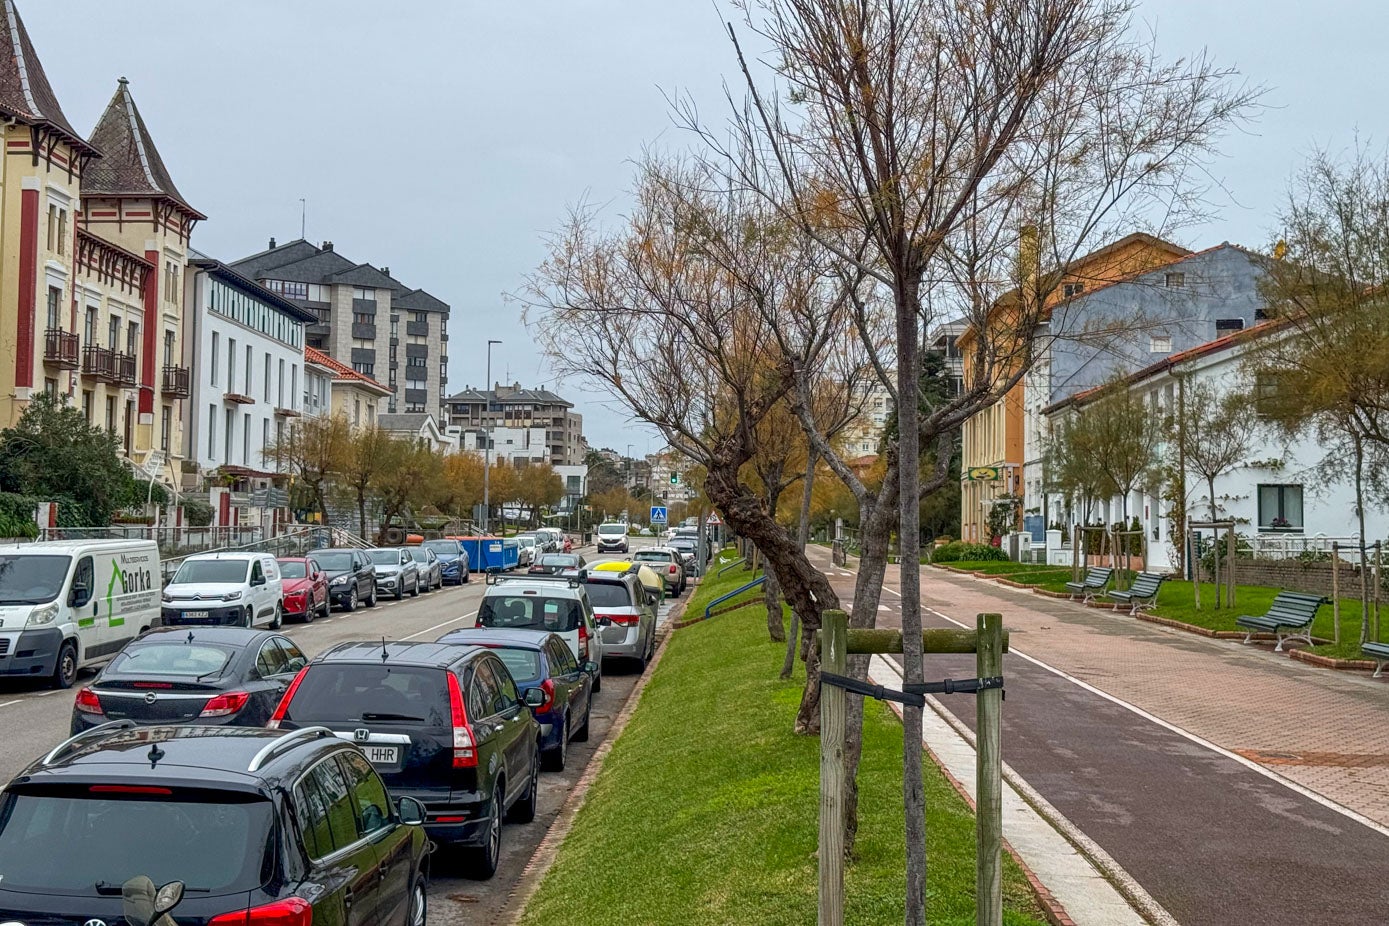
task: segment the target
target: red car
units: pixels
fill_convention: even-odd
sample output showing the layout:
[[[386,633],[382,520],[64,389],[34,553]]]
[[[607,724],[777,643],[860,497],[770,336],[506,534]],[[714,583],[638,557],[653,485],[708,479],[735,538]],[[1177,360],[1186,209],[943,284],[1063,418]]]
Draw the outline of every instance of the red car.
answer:
[[[330,600],[327,574],[313,561],[303,558],[278,558],[283,586],[283,610],[286,618],[295,617],[306,623],[311,622],[317,616],[328,617],[330,610]]]

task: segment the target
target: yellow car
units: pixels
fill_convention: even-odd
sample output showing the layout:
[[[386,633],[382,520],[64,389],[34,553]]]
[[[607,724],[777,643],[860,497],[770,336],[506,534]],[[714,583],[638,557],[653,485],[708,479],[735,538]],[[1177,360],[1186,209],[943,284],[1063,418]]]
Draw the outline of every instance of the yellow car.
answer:
[[[590,571],[625,573],[631,571],[634,565],[638,567],[636,573],[641,584],[656,597],[657,602],[664,601],[666,590],[665,579],[661,574],[647,565],[625,561],[612,561],[589,566]]]

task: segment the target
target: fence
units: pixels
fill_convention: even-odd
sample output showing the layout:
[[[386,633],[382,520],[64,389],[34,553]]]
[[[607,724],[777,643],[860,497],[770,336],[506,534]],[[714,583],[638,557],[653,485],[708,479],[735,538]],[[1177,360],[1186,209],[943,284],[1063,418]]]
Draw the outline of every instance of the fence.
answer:
[[[256,543],[264,540],[264,530],[260,527],[155,527],[139,524],[100,527],[58,527],[41,529],[39,541],[124,539],[129,540],[152,540],[157,543],[162,557],[174,557]]]

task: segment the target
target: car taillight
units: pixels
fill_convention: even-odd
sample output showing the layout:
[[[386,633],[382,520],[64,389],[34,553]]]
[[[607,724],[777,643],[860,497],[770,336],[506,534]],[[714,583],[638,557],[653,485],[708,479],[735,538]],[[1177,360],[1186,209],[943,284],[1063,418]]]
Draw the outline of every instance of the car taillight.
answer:
[[[586,624],[580,623],[578,630],[579,654],[581,659],[587,660],[589,656],[589,634]]]
[[[208,926],[312,926],[313,918],[312,908],[308,901],[295,897],[257,907],[216,916],[209,921]]]
[[[90,688],[84,688],[77,693],[75,700],[75,709],[81,712],[98,715],[105,715],[98,694]]]
[[[461,688],[458,678],[452,671],[447,674],[453,733],[453,760],[452,764],[454,768],[475,768],[477,764],[476,741],[467,720]]]
[[[540,685],[541,690],[545,693],[545,700],[536,710],[537,713],[544,713],[550,711],[553,707],[555,703],[555,688],[552,680],[547,678]]]
[[[199,716],[204,718],[228,716],[239,712],[248,702],[250,696],[248,692],[236,691],[218,695],[207,702]]]
[[[306,665],[296,676],[289,686],[266,726],[270,729],[278,729],[286,714],[291,701],[310,668]]]
[[[676,565],[672,564],[669,568],[668,572],[672,575],[676,574],[677,569]]]
[[[614,614],[609,617],[614,623],[623,626],[634,626],[640,623],[640,615],[632,614]]]

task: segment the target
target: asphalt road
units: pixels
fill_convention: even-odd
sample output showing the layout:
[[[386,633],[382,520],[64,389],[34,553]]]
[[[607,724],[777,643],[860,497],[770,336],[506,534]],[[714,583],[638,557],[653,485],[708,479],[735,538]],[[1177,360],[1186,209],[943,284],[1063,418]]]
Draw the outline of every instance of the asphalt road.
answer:
[[[486,883],[460,878],[448,856],[438,857],[431,886],[430,924],[485,924],[499,921],[527,861],[610,728],[634,686],[638,676],[618,665],[605,670],[603,690],[595,696],[590,742],[571,744],[566,772],[542,773],[540,803],[535,821],[525,826],[509,824],[503,830],[503,860],[497,875]],[[374,609],[362,608],[351,614],[339,612],[309,624],[285,624],[284,631],[311,657],[341,642],[378,639],[431,641],[456,628],[472,626],[486,585],[477,574],[468,585],[446,588],[399,601],[383,600]],[[0,732],[5,748],[0,751],[0,781],[8,781],[32,761],[67,737],[75,689],[90,683],[93,673],[83,673],[72,691],[52,691],[10,681],[0,682]],[[674,602],[668,599],[661,609],[660,620],[664,622]],[[591,557],[592,563],[622,557]]]

